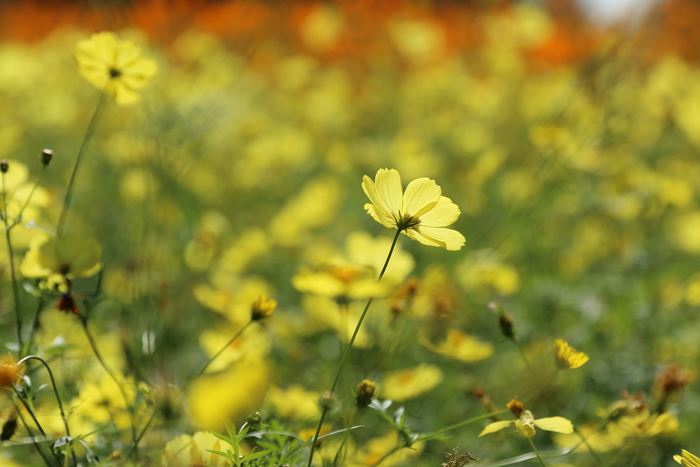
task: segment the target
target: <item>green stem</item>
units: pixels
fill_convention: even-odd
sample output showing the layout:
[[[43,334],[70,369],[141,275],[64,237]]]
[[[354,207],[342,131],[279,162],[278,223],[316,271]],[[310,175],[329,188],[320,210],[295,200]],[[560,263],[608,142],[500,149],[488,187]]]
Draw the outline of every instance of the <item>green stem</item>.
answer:
[[[135,414],[133,405],[129,400],[123,386],[106,364],[97,348],[96,344],[87,324],[87,320],[81,316],[79,316],[81,322],[83,326],[84,332],[89,342],[95,356],[103,368],[118,387],[130,416],[132,439],[133,443],[135,443],[136,437]]]
[[[14,254],[10,237],[10,230],[7,226],[7,221],[5,217],[5,234],[9,260],[13,295],[14,304],[17,326],[17,335],[20,349],[23,349],[22,332],[21,304],[20,301],[19,287],[15,271]]]
[[[70,179],[64,199],[57,227],[57,235],[61,236],[64,229],[67,216],[72,199],[74,183],[80,163],[95,129],[99,113],[103,106],[106,96],[106,92],[102,91],[96,108],[88,125],[87,131],[79,149],[78,153],[71,175]]]
[[[149,419],[144,427],[137,437],[134,443],[127,454],[127,458],[131,457],[132,453],[137,449],[140,442],[143,437],[149,428],[154,419],[156,415],[156,410],[151,415]]]
[[[227,344],[220,349],[214,356],[210,358],[196,374],[190,378],[182,388],[182,392],[185,392],[185,389],[195,380],[205,372],[209,365],[227,349],[228,349],[235,340],[242,335],[242,334],[253,321],[251,320],[243,327],[229,340]]]
[[[21,207],[13,225],[13,226],[20,222],[22,214],[25,209],[28,205],[36,189],[40,184],[44,174],[46,166],[44,165],[36,182],[32,188],[23,206]]]
[[[27,342],[27,351],[31,350],[35,336],[37,330],[39,326],[39,322],[40,314],[43,308],[43,304],[44,300],[43,294],[37,299],[37,308],[34,319],[32,325],[29,338]]]
[[[538,396],[547,385],[556,377],[560,370],[557,369],[540,387],[538,390],[529,397],[522,402],[528,402]]]
[[[343,450],[348,439],[350,434],[350,428],[344,434],[339,447],[336,453],[334,463],[335,466],[339,465],[339,461],[343,456]],[[361,408],[357,408],[352,417],[348,426],[348,429],[354,425],[356,419],[360,413]]]
[[[15,394],[21,402],[30,415],[36,426],[41,434],[48,442],[48,438],[43,428],[36,417],[31,407],[19,393],[15,392]],[[61,465],[61,461],[51,445],[49,445],[49,449],[54,458],[59,465]]]
[[[330,392],[333,395],[337,386],[343,367],[367,313],[374,299],[370,298],[366,304],[348,344],[342,357],[336,372]],[[329,409],[329,406],[324,406],[321,415],[313,440],[310,447],[310,452],[307,467],[311,467],[316,444],[325,418]],[[398,228],[396,233],[386,260],[380,273],[377,280],[381,280],[386,270],[398,240],[401,230]]]
[[[49,459],[41,449],[39,444],[36,439],[29,425],[21,412],[21,411],[13,401],[12,402],[20,419],[25,427],[29,436],[32,440],[33,444],[41,456],[48,467],[53,467],[51,462]]]
[[[542,467],[546,467],[546,465],[544,462],[544,461],[537,450],[531,438],[527,438],[530,445],[536,455],[542,466]]]
[[[442,434],[462,427],[478,421],[511,412],[508,408],[498,412],[493,412],[484,414],[465,421],[444,428],[434,432],[426,435],[422,435],[417,438],[416,442],[420,441],[424,441],[435,438]]]
[[[405,446],[401,444],[396,446],[389,451],[381,457],[378,461],[374,463],[371,467],[377,467],[389,457],[401,449]]]
[[[66,432],[67,438],[72,438],[70,432],[68,424],[68,420],[64,411],[62,403],[52,371],[46,361],[41,358],[37,356],[27,356],[20,360],[17,364],[19,365],[27,361],[31,360],[35,360],[40,362],[44,366],[48,373],[61,415],[64,425]],[[74,465],[77,466],[77,461],[75,453],[73,449],[71,449],[72,456]]]

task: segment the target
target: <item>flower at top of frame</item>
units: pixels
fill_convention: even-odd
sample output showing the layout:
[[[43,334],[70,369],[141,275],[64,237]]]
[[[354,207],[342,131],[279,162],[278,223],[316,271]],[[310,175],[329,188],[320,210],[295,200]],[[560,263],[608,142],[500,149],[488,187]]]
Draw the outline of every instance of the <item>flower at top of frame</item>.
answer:
[[[590,356],[569,346],[567,342],[561,339],[556,339],[554,350],[555,362],[558,369],[575,369],[580,367],[588,361]]]
[[[674,455],[674,460],[680,464],[684,467],[700,467],[700,458],[687,451],[683,449],[682,451],[682,455]]]
[[[432,180],[424,177],[411,181],[403,192],[400,174],[395,169],[379,169],[374,180],[364,175],[362,187],[371,202],[364,206],[367,211],[376,221],[389,228],[396,228],[414,240],[426,245],[440,247],[453,251],[460,250],[465,242],[464,236],[455,230],[445,228],[455,222],[460,214],[459,207],[446,197],[442,196],[441,188]]]
[[[118,105],[127,105],[137,102],[140,98],[137,90],[145,86],[157,73],[157,66],[154,60],[142,58],[140,49],[134,42],[127,40],[120,40],[114,32],[100,32],[92,35],[90,39],[78,42],[73,54],[80,73],[84,78],[100,89],[114,97]]]
[[[485,427],[479,436],[481,436],[499,431],[510,426],[514,425],[518,433],[523,437],[530,438],[536,434],[535,427],[548,431],[568,434],[573,433],[573,426],[570,421],[562,417],[552,417],[540,419],[535,419],[532,413],[528,410],[524,410],[522,403],[516,400],[512,400],[508,405],[508,407],[518,419],[511,421],[502,421],[494,422]]]
[[[42,237],[36,237],[30,244],[30,249],[26,254],[20,266],[20,273],[27,278],[40,278],[54,276],[59,276],[70,279],[78,277],[89,277],[99,272],[102,267],[101,258],[102,249],[98,242],[93,238],[74,233],[67,233],[62,236]]]

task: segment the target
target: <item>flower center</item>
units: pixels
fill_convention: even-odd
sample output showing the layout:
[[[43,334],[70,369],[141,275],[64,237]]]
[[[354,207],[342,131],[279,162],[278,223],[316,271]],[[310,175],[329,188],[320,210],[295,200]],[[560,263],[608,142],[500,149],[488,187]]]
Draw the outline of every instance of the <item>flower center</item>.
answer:
[[[59,265],[59,266],[58,270],[60,274],[65,276],[69,274],[71,269],[71,267],[70,263],[66,263]]]
[[[407,214],[401,214],[399,211],[399,218],[396,223],[399,230],[406,230],[414,227],[420,223],[420,219]]]
[[[330,266],[329,269],[330,274],[336,279],[346,284],[353,282],[360,273],[360,269],[354,266],[349,265],[347,266]]]
[[[115,68],[110,68],[109,71],[110,78],[117,78],[121,76],[122,74],[123,73],[119,70]]]

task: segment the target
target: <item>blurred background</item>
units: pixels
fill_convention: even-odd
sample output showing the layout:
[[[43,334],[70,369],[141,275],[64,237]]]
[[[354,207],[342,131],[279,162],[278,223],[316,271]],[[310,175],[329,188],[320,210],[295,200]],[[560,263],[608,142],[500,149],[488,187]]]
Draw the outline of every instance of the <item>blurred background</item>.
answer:
[[[580,427],[596,423],[623,391],[646,393],[644,405],[652,413],[671,413],[678,423],[675,429],[652,430],[653,420],[598,449],[601,457],[574,453],[569,465],[675,465],[671,457],[683,448],[699,454],[700,402],[694,377],[686,375],[670,402],[660,403],[660,378],[671,364],[695,372],[699,361],[700,249],[700,3],[694,0],[640,1],[422,1],[396,0],[276,1],[267,0],[3,1],[0,12],[0,157],[24,162],[36,179],[43,147],[56,153],[32,215],[37,225],[55,226],[73,161],[100,93],[79,76],[71,54],[77,42],[106,29],[139,44],[143,55],[158,61],[159,72],[133,107],[107,103],[79,175],[69,230],[94,235],[103,247],[105,296],[93,319],[115,363],[134,379],[153,385],[182,382],[245,322],[251,302],[263,292],[280,303],[267,328],[250,336],[252,350],[237,349],[216,369],[225,403],[207,393],[192,393],[193,405],[163,429],[186,431],[191,427],[217,429],[261,406],[272,416],[308,429],[318,414],[284,412],[293,384],[312,392],[296,394],[311,401],[331,382],[342,339],[364,303],[343,306],[292,285],[301,270],[322,270],[335,260],[371,265],[383,259],[393,234],[372,220],[363,209],[362,177],[385,167],[398,169],[405,184],[418,177],[432,177],[463,212],[455,227],[468,239],[461,252],[449,252],[400,239],[404,259],[396,280],[414,280],[416,299],[405,307],[405,295],[390,295],[373,304],[366,334],[342,381],[346,399],[362,377],[381,381],[393,372],[426,363],[440,369],[439,385],[404,402],[415,430],[430,431],[484,412],[474,390],[482,387],[500,408],[514,396],[528,397],[550,377],[553,339],[562,338],[592,357],[581,369],[560,374],[531,408],[537,417],[563,415]],[[481,425],[455,433],[452,441],[429,443],[414,465],[438,465],[455,445],[488,462],[524,452],[493,438],[477,438]],[[70,342],[65,314],[48,308],[43,327],[45,345]],[[84,387],[87,369],[75,354],[59,373],[77,395]],[[500,307],[513,317],[520,349],[502,335],[493,310]],[[2,339],[12,339],[14,318],[10,295],[2,295]],[[370,428],[359,439],[382,435],[387,429],[366,421]],[[31,233],[17,238],[20,255],[26,250]],[[85,294],[96,285],[89,280],[76,288]],[[540,443],[567,444],[543,434]],[[451,335],[453,347],[437,345]]]

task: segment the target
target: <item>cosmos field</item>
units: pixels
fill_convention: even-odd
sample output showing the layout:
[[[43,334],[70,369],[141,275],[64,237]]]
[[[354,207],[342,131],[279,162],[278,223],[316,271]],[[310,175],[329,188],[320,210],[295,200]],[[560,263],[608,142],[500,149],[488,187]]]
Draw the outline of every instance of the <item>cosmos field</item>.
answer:
[[[506,466],[700,466],[700,398],[698,391],[700,276],[700,101],[699,6],[691,0],[663,2],[638,20],[604,25],[592,23],[570,2],[267,1],[77,2],[31,0],[0,5],[0,282],[0,466],[246,466]]]

